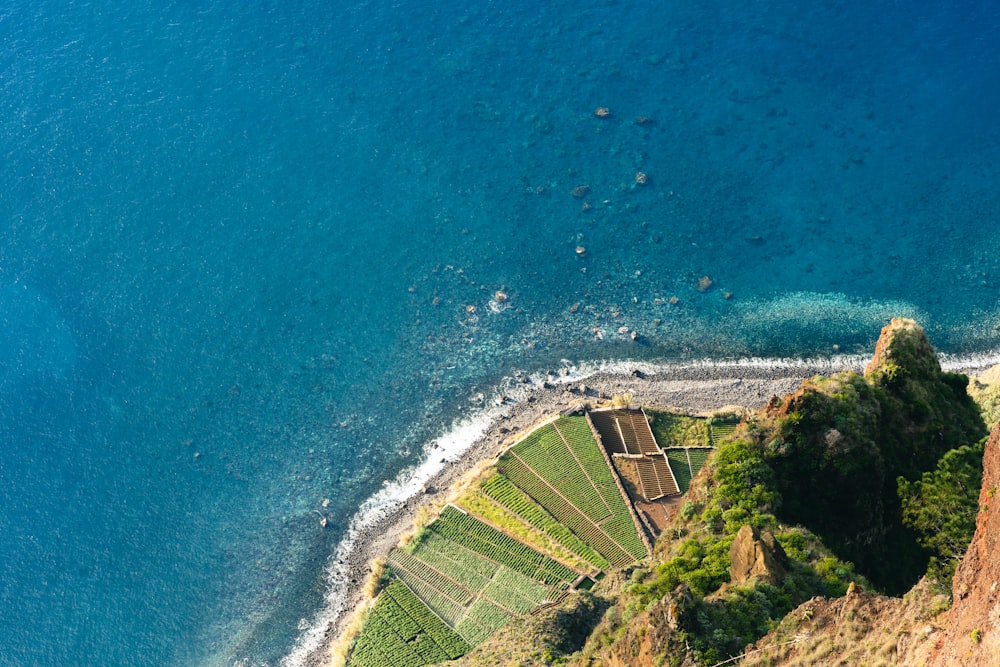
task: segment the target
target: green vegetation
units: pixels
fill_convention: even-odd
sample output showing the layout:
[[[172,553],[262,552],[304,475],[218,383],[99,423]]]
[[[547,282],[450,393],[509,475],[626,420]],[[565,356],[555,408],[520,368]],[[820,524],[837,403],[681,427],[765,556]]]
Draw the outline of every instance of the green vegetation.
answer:
[[[534,526],[567,549],[598,569],[603,570],[610,566],[607,560],[596,551],[578,538],[506,478],[502,475],[496,474],[484,481],[481,486],[482,492],[529,524]]]
[[[550,425],[536,431],[516,445],[504,456],[517,457],[560,492],[562,496],[595,523],[602,521],[611,515],[611,511],[584,468],[575,459],[554,426]]]
[[[664,450],[667,459],[676,481],[679,489],[682,494],[687,492],[693,475],[690,466],[686,450],[682,448],[672,448]]]
[[[714,418],[708,421],[709,439],[709,444],[714,447],[717,447],[721,441],[732,436],[735,432],[739,424],[739,418],[735,415],[729,419]]]
[[[902,477],[898,478],[898,490],[902,503],[904,524],[917,532],[919,543],[933,552],[927,572],[942,592],[950,592],[952,579],[956,567],[964,555],[974,533],[983,473],[982,464],[986,439],[976,444],[965,446],[947,452],[938,462],[935,471],[924,473],[920,479],[911,482]]]
[[[705,420],[649,410],[652,428],[686,497],[644,566],[596,576],[592,591],[564,594],[576,571],[542,553],[559,554],[563,561],[605,569],[633,564],[647,553],[611,471],[583,417],[564,417],[530,435],[499,459],[497,471],[461,502],[502,531],[450,506],[405,550],[395,550],[388,560],[394,580],[369,616],[352,656],[352,665],[424,664],[479,644],[460,664],[560,665],[570,659],[583,664],[627,663],[641,651],[655,664],[717,664],[739,654],[799,604],[815,596],[842,597],[851,585],[900,593],[926,571],[944,585],[972,535],[978,504],[985,429],[976,407],[965,392],[965,376],[943,373],[923,332],[912,322],[895,320],[881,340],[865,376],[850,372],[815,378],[738,426],[735,419]],[[749,564],[757,566],[755,578],[731,580],[730,568],[745,574]],[[756,528],[749,544],[745,525]]]
[[[699,448],[689,448],[687,451],[687,455],[691,470],[692,476],[697,474],[705,464],[711,454],[712,450]]]
[[[395,581],[387,586],[369,614],[364,627],[356,642],[349,665],[360,667],[414,667],[456,658],[466,653],[471,648],[466,641],[437,617],[430,609],[401,582]]]
[[[492,560],[532,579],[544,581],[548,585],[572,581],[578,576],[571,569],[552,559],[541,554],[520,542],[471,516],[449,506],[444,509],[438,519],[429,526],[430,530]]]
[[[878,587],[889,593],[900,594],[914,584],[925,571],[931,554],[919,544],[916,533],[904,524],[896,478],[912,481],[931,469],[948,450],[975,442],[986,434],[978,409],[966,392],[966,377],[943,372],[922,330],[911,322],[896,320],[886,345],[881,345],[865,377],[849,372],[814,378],[779,404],[770,405],[764,418],[749,431],[754,440],[766,447],[766,459],[775,472],[775,489],[784,501],[776,513],[787,523],[804,525],[815,531],[838,556],[850,561]]]
[[[816,536],[806,530],[784,528],[772,512],[781,505],[781,496],[773,490],[776,475],[766,460],[764,446],[746,438],[723,443],[709,463],[710,473],[693,495],[703,500],[686,499],[675,523],[676,533],[687,537],[670,541],[664,554],[649,572],[640,571],[618,602],[618,609],[626,609],[603,630],[612,637],[624,630],[630,618],[666,604],[676,617],[677,631],[669,635],[662,646],[663,655],[684,656],[689,646],[693,656],[700,664],[712,664],[739,653],[742,647],[766,633],[770,625],[800,603],[816,595],[833,596],[842,595],[851,581],[865,581],[854,573],[852,566],[831,556]],[[779,586],[759,581],[722,588],[729,582],[730,551],[736,532],[745,524],[773,533],[789,558],[788,572]]]
[[[678,485],[679,491],[683,494],[687,492],[692,479],[703,467],[714,449],[702,446],[697,447],[674,447],[664,448],[665,454]],[[726,437],[731,437],[734,431],[729,431]],[[735,430],[735,425],[731,425]]]
[[[591,547],[613,566],[621,566],[647,556],[646,548],[638,533],[629,508],[616,483],[613,474],[583,417],[565,417],[534,432],[501,457],[497,466],[500,473],[582,541]]]
[[[562,542],[510,510],[479,489],[471,489],[460,497],[455,504],[483,521],[493,525],[509,535],[540,552],[549,555],[581,573],[591,570],[590,563],[583,560],[575,553],[566,549]],[[576,539],[577,545],[584,551],[590,548]],[[537,509],[544,514],[545,512],[529,501],[531,507]],[[570,532],[563,528],[564,533],[575,539]],[[555,527],[559,525],[549,517]],[[495,475],[491,479],[499,477]]]
[[[708,422],[705,418],[682,415],[667,411],[650,409],[646,409],[646,413],[649,419],[651,429],[657,442],[661,448],[676,447],[709,447],[713,445],[710,440]]]

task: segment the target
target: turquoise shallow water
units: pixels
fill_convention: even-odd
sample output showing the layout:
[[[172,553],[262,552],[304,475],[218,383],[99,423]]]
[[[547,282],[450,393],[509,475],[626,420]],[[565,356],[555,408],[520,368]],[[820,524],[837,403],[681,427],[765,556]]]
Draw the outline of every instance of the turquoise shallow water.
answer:
[[[418,461],[422,445],[504,375],[580,359],[820,355],[867,350],[890,315],[917,316],[943,351],[975,354],[1000,347],[998,132],[1000,14],[986,2],[850,4],[673,2],[656,7],[620,2],[527,4],[409,3],[134,3],[43,0],[0,8],[0,151],[0,323],[0,664],[160,665],[277,663],[322,603],[326,564],[357,506],[402,468]]]

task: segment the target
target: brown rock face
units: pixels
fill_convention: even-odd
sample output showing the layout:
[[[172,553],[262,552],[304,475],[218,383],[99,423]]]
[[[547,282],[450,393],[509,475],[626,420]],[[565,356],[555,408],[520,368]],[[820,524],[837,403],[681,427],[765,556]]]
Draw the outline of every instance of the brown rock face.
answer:
[[[761,579],[773,585],[780,585],[786,574],[787,557],[782,548],[768,531],[761,535],[757,529],[749,525],[744,525],[739,530],[731,547],[730,554],[731,563],[730,574],[732,583],[739,584],[753,578]]]
[[[996,495],[1000,481],[1000,426],[994,428],[985,450],[983,483],[979,499],[980,512],[977,518],[976,531],[965,557],[957,569],[953,582],[953,605],[949,615],[947,635],[930,664],[944,666],[994,666],[1000,663],[1000,495]]]
[[[935,353],[923,330],[914,320],[905,318],[892,318],[891,322],[882,329],[872,358],[865,368],[864,374],[867,378],[879,371],[883,371],[894,365],[905,365],[909,371],[921,375],[940,372],[940,366]]]

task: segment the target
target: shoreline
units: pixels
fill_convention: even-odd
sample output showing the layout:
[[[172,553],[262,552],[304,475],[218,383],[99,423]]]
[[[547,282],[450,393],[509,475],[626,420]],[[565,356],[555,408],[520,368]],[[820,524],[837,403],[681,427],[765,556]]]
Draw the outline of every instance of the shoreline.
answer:
[[[817,374],[828,374],[842,370],[862,371],[869,357],[852,356],[775,364],[773,360],[750,360],[679,365],[661,365],[639,362],[620,362],[582,372],[570,369],[515,379],[509,393],[496,395],[493,407],[482,411],[479,433],[455,455],[437,445],[447,435],[428,445],[428,464],[442,451],[441,466],[409,498],[369,509],[377,516],[368,516],[331,559],[330,578],[341,582],[340,601],[329,618],[321,619],[311,630],[312,645],[301,646],[281,664],[320,667],[332,664],[331,648],[337,643],[359,606],[367,600],[363,592],[374,560],[385,556],[413,526],[423,508],[446,503],[454,486],[485,461],[491,461],[535,427],[571,404],[608,402],[616,395],[631,394],[631,404],[703,414],[726,408],[760,409],[772,396],[782,396],[795,390],[804,380]],[[947,370],[972,375],[996,363],[995,359],[965,360],[949,363],[941,359]]]

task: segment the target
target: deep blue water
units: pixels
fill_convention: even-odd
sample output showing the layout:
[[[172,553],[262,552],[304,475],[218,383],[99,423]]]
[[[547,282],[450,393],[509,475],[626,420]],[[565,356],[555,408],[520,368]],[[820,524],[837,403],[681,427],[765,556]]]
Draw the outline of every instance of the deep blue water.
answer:
[[[360,502],[420,455],[421,445],[502,375],[556,365],[562,359],[823,355],[867,350],[890,315],[916,316],[941,350],[971,354],[1000,347],[1000,126],[1000,12],[990,3],[609,2],[535,3],[122,2],[37,0],[0,6],[0,483],[0,665],[125,665],[276,664],[321,602],[325,563]],[[706,293],[695,288],[704,274],[715,282]]]

